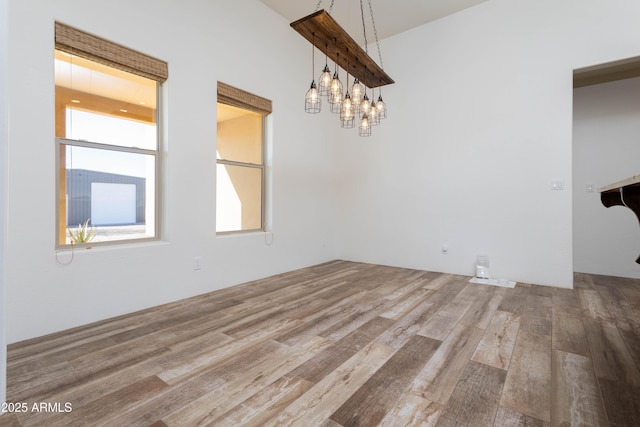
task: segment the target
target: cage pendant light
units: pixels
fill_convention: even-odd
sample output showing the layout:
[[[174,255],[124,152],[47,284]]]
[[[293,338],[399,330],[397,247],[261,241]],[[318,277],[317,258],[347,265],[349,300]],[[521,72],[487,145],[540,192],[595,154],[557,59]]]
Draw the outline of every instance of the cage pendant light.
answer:
[[[341,112],[343,100],[342,88],[338,91],[333,92],[333,90],[329,95],[329,99],[330,111],[333,113],[338,114]]]
[[[355,127],[355,114],[352,101],[348,92],[347,92],[344,99],[342,103],[340,118],[341,127],[347,129]]]
[[[368,96],[367,91],[367,83],[369,83],[365,80],[363,87],[362,85],[363,90],[363,94],[362,99],[360,103],[360,115],[361,119],[364,114],[365,114],[369,117],[369,121],[371,121],[371,110],[372,104]],[[367,71],[365,66],[365,76]]]
[[[366,80],[363,89],[364,94],[362,98],[360,112],[361,110],[361,118],[359,128],[359,136],[363,137],[367,137],[371,135],[371,127],[370,116],[371,104],[367,95],[366,90]]]
[[[341,105],[340,119],[341,127],[344,128],[353,128],[355,125],[355,112],[353,108],[353,104],[348,90],[348,83],[349,75],[347,72],[347,91],[344,99]]]
[[[334,74],[332,79],[330,91],[328,100],[330,105],[330,111],[333,113],[340,114],[343,100],[343,88],[342,83],[339,79],[338,68],[338,61],[336,61]],[[339,52],[338,54],[338,60],[339,58]]]
[[[369,114],[371,106],[371,103],[365,90],[362,100],[360,104],[360,114]]]
[[[354,104],[354,109],[357,114],[361,113],[360,112],[360,107],[362,102],[363,96],[363,87],[360,82],[358,78],[354,78],[354,83],[352,88],[351,93],[352,100]]]
[[[376,102],[375,107],[377,111],[379,119],[385,119],[387,116],[387,109],[386,105],[383,100],[381,94],[380,94],[377,101]]]
[[[310,88],[307,92],[305,98],[305,112],[312,114],[320,113],[321,109],[321,100],[320,95],[315,82],[313,75],[315,67],[315,46],[312,42],[312,82]],[[314,36],[315,39],[315,33]]]
[[[368,115],[369,117],[369,121],[371,126],[376,126],[380,124],[380,120],[377,108],[376,107],[376,103],[372,101],[371,104]],[[372,99],[375,99],[375,90],[372,90]]]
[[[360,104],[360,113],[361,117],[365,114],[370,115],[371,103],[366,92],[367,86],[366,87],[367,82],[365,80],[365,83],[363,87],[362,85],[363,93]],[[366,68],[365,71],[366,73]]]
[[[305,112],[313,114],[320,113],[321,109],[321,100],[315,81],[312,81],[310,88],[307,92],[305,99]]]
[[[381,89],[380,87],[379,89],[379,95],[377,100],[375,104],[375,108],[377,112],[378,117],[378,121],[387,117],[387,108],[385,103],[382,98]]]
[[[359,132],[359,136],[364,137],[372,136],[371,135],[371,126],[368,115],[364,113],[361,120],[360,119]]]
[[[321,96],[329,96],[330,91],[331,87],[332,78],[330,70],[328,66],[327,53],[328,47],[325,43],[325,65],[321,74],[319,78],[318,89]]]
[[[377,110],[372,106],[368,115],[369,117],[369,122],[371,126],[377,126],[381,123],[380,122],[379,116]]]

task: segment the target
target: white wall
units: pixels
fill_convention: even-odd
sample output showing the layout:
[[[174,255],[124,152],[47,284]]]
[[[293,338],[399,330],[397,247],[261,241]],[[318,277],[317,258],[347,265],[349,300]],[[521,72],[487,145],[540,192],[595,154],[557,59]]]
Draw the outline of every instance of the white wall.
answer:
[[[591,184],[598,188],[640,173],[640,78],[625,80],[576,89],[574,93],[573,144],[573,170],[574,192],[573,196],[574,264],[575,271],[616,276],[640,278],[640,266],[634,262],[640,253],[640,230],[638,219],[630,209],[620,206],[605,208],[600,201],[600,194],[587,192],[586,185]]]
[[[338,178],[329,166],[335,157],[336,142],[325,133],[308,131],[322,126],[329,118],[306,115],[302,108],[308,84],[309,44],[289,28],[288,22],[256,0],[234,2],[147,0],[132,1],[116,0],[11,0],[9,39],[9,166],[7,256],[7,338],[10,343],[282,272],[336,259],[335,218],[337,207],[333,192]],[[169,78],[163,89],[165,158],[164,219],[165,237],[162,242],[79,250],[69,267],[56,264],[55,243],[53,28],[56,20],[167,61],[169,65]],[[263,232],[239,236],[215,237],[215,182],[216,84],[219,80],[273,100],[274,113],[269,117],[270,226],[274,243],[267,246]],[[202,270],[192,270],[195,256],[202,256]],[[60,262],[69,261],[70,252],[59,253]]]
[[[382,90],[390,115],[369,140],[345,141],[341,154],[343,175],[350,177],[341,188],[342,258],[472,275],[477,254],[489,255],[492,276],[539,284],[572,287],[572,70],[580,67],[640,55],[640,3],[635,0],[551,0],[529,1],[494,0],[382,41],[385,69],[397,83]],[[550,191],[551,180],[564,180],[564,191]],[[441,254],[441,245],[449,245],[449,254]]]
[[[6,340],[5,317],[6,310],[5,287],[5,278],[6,264],[5,260],[6,246],[6,182],[7,164],[6,160],[7,152],[7,126],[8,114],[6,98],[7,82],[7,59],[9,23],[8,14],[8,2],[4,0],[0,0],[0,402],[6,402]]]

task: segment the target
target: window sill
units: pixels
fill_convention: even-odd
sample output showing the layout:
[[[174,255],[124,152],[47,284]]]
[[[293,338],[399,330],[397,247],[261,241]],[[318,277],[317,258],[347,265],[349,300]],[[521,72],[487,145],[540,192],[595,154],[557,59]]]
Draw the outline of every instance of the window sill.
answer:
[[[246,237],[247,238],[264,238],[265,244],[269,245],[273,242],[274,234],[272,231],[260,230],[250,230],[252,231],[238,232],[226,232],[216,233],[216,239],[225,239]]]
[[[138,248],[145,247],[156,247],[169,245],[168,241],[157,239],[153,239],[143,240],[137,240],[110,242],[100,242],[96,244],[80,245],[58,247],[55,249],[56,253],[65,253],[72,252],[79,253],[93,251],[102,252],[107,251]]]

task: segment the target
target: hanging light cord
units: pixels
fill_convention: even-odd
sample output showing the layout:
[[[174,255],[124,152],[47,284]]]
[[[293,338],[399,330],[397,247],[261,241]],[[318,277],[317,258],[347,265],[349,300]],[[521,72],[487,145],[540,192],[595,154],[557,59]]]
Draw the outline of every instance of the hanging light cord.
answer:
[[[319,0],[316,6],[315,12],[316,12],[320,9],[321,3],[322,5],[323,0]],[[334,2],[335,0],[332,0],[329,8],[328,12],[330,15],[334,4]]]
[[[365,21],[364,16],[363,4],[363,0],[360,0],[361,17],[362,21],[364,40],[365,52],[366,52],[368,56],[368,43],[367,38]]]
[[[312,42],[311,46],[312,50],[312,81],[314,81],[315,77],[314,78],[315,62],[315,33],[312,33]]]
[[[371,0],[368,0],[369,7],[372,23],[375,39],[376,44],[380,62],[380,66],[383,70],[384,69],[380,47],[378,37],[373,11],[372,4]]]
[[[347,60],[346,65],[347,63],[346,74],[346,94],[350,93],[349,92],[349,64],[348,47],[346,51],[347,53]]]

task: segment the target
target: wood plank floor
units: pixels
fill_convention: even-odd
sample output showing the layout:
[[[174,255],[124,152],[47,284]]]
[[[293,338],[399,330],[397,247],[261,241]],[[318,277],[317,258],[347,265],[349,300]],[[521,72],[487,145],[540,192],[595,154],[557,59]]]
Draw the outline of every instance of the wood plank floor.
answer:
[[[341,261],[335,261],[12,345],[8,349],[8,399],[26,411],[1,415],[0,426],[198,426],[491,426],[640,426],[640,280],[626,279],[576,273],[573,291],[518,283],[514,289],[469,284],[469,277]]]

